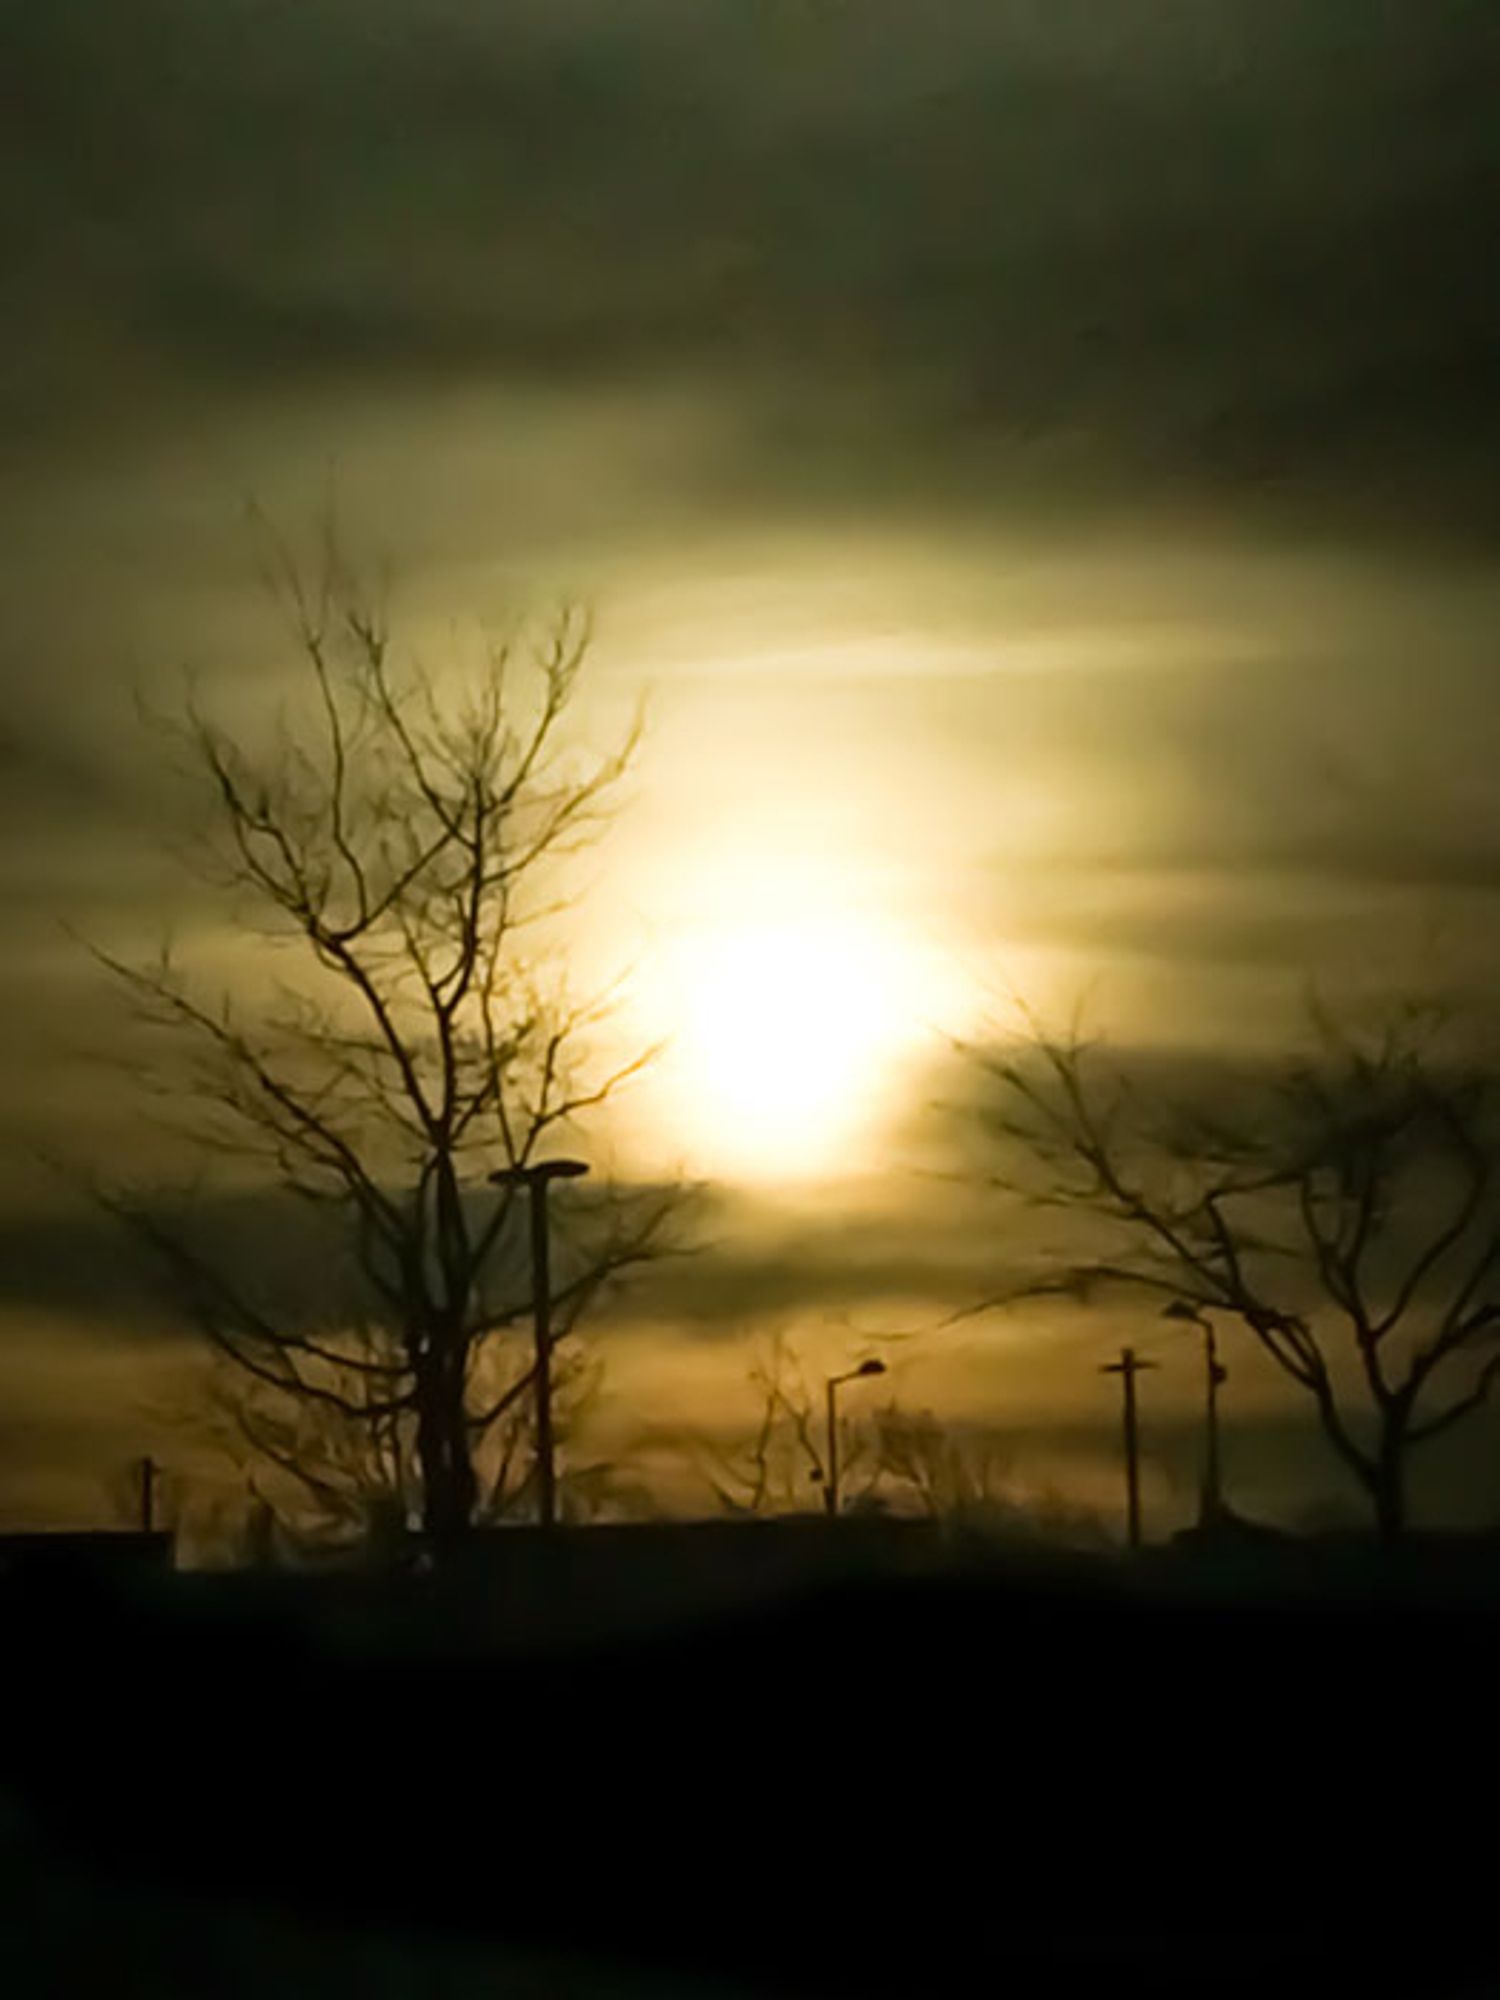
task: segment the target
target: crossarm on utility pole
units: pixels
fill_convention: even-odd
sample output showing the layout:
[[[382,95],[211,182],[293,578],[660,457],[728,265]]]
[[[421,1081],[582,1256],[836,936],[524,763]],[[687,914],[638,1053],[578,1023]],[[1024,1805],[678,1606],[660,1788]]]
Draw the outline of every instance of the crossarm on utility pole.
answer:
[[[1139,1474],[1139,1446],[1136,1378],[1141,1371],[1154,1368],[1156,1364],[1140,1358],[1130,1346],[1122,1347],[1119,1361],[1102,1365],[1100,1373],[1121,1375],[1123,1394],[1123,1423],[1127,1492],[1127,1532],[1129,1547],[1139,1549],[1142,1540]]]

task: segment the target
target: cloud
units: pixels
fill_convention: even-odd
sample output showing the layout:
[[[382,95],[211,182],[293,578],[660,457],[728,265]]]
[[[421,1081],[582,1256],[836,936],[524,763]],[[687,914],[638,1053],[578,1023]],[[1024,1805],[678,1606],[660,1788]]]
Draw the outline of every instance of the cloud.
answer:
[[[467,376],[564,381],[693,371],[758,418],[740,475],[794,476],[818,439],[849,481],[932,472],[1011,490],[1054,475],[1079,494],[1108,476],[1243,496],[1319,490],[1447,535],[1466,531],[1490,498],[1500,405],[1493,239],[1500,216],[1500,153],[1487,84],[1497,31],[1482,11],[1446,0],[1373,12],[1352,0],[1308,11],[1289,0],[1156,0],[1108,23],[1081,4],[801,6],[524,4],[499,11],[413,0],[239,0],[208,10],[177,0],[37,9],[6,0],[14,116],[1,143],[18,310],[7,317],[6,403],[44,429],[121,399],[127,378],[170,402],[187,385]]]
[[[726,1341],[788,1324],[851,1320],[925,1326],[977,1303],[1003,1279],[1009,1252],[987,1226],[976,1226],[976,1203],[923,1172],[914,1155],[910,1172],[898,1162],[880,1187],[823,1189],[816,1200],[777,1197],[721,1185],[700,1190],[683,1212],[679,1253],[634,1273],[595,1310],[598,1329],[674,1330],[689,1340]],[[238,1190],[208,1186],[192,1197],[144,1192],[147,1213],[230,1274],[265,1315],[292,1326],[325,1326],[352,1312],[378,1312],[352,1260],[348,1235],[337,1214],[313,1211],[273,1188]],[[190,1329],[150,1253],[97,1208],[73,1205],[0,1218],[0,1312],[39,1313],[117,1337],[186,1334]],[[519,1234],[495,1267],[499,1285],[523,1303],[529,1295],[524,1242]],[[560,1236],[553,1262],[565,1274],[570,1252]],[[475,1209],[487,1208],[489,1195],[473,1195]]]

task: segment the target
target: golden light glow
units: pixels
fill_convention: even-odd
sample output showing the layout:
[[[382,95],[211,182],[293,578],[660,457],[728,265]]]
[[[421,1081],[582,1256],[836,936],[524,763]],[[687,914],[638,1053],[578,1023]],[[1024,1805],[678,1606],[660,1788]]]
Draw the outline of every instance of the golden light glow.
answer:
[[[696,1170],[738,1178],[801,1179],[889,1164],[874,1157],[873,1141],[909,1079],[908,1065],[934,1034],[935,986],[918,942],[873,917],[835,909],[696,925],[683,931],[666,953],[664,971],[652,1004],[670,1023],[661,1069],[666,1114]]]

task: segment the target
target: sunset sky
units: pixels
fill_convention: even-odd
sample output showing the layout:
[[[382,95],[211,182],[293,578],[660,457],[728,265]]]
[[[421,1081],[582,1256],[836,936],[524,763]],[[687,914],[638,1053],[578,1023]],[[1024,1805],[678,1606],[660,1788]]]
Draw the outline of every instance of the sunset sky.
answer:
[[[841,1361],[885,1334],[903,1398],[1050,1436],[1051,1476],[1091,1491],[1111,1473],[1113,1404],[1091,1369],[1119,1325],[936,1321],[982,1295],[1003,1252],[945,1142],[949,1036],[987,1034],[1017,991],[1044,1010],[1088,1009],[1122,1044],[1233,1051],[1284,1036],[1310,979],[1380,992],[1422,970],[1479,993],[1500,969],[1500,706],[1494,699],[1500,509],[1500,16],[1463,0],[946,0],[734,5],[727,0],[287,0],[0,0],[0,192],[8,308],[0,322],[0,669],[6,677],[0,1076],[8,1108],[0,1167],[0,1510],[85,1517],[178,1351],[36,1151],[117,1159],[148,1146],[123,1081],[87,1058],[118,1045],[117,1006],[69,930],[133,951],[216,920],[154,840],[173,809],[133,705],[190,669],[234,713],[269,705],[289,663],[243,525],[251,498],[295,541],[335,494],[351,538],[395,566],[399,631],[430,662],[518,604],[585,599],[599,624],[580,724],[605,742],[646,694],[650,723],[624,815],[600,861],[581,963],[619,971],[629,1032],[671,1042],[621,1141],[642,1173],[678,1164],[715,1184],[704,1254],[618,1321],[607,1413],[617,1430],[730,1421],[747,1332],[784,1323]],[[1246,1366],[1242,1407],[1274,1433],[1278,1407]],[[1158,1395],[1191,1395],[1190,1350]]]

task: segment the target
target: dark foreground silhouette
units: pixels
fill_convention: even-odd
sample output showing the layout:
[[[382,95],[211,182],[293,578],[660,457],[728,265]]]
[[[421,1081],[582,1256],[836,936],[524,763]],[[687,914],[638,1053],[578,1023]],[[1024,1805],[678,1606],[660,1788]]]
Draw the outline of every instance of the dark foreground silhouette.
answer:
[[[7,1923],[39,1984],[67,1958],[67,1991],[186,1993],[221,1905],[329,1926],[394,1963],[488,1943],[614,1969],[715,1990],[797,1994],[1030,1992],[1063,1978],[1110,1993],[1470,1992],[1492,1962],[1500,1604],[1495,1551],[1479,1548],[1390,1577],[1339,1561],[1243,1573],[1188,1559],[868,1575],[631,1630],[628,1616],[570,1636],[495,1628],[484,1578],[11,1580],[3,1599],[11,1685],[2,1785],[13,1803],[11,1884],[72,1869],[100,1895],[163,1914],[174,1968],[132,1985],[105,1958],[117,1933]],[[593,1993],[578,1973],[474,1991]]]

